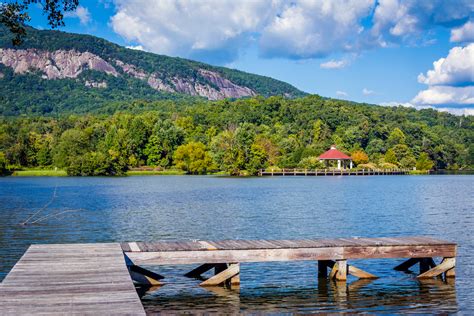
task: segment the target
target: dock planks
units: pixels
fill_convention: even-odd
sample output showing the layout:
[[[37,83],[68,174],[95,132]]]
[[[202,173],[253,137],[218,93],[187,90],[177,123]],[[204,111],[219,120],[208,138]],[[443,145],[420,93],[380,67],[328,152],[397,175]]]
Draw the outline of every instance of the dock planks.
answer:
[[[0,285],[0,315],[48,314],[73,315],[84,314],[105,315],[109,314],[118,315],[146,315],[136,291],[125,263],[123,252],[119,243],[91,244],[31,245]]]
[[[122,243],[122,249],[135,264],[181,264],[204,263],[242,262],[313,260],[328,260],[386,258],[407,258],[456,257],[456,244],[451,242],[428,237],[394,237],[392,238],[347,238],[304,240],[230,240],[218,241],[156,242],[152,243],[144,242]]]

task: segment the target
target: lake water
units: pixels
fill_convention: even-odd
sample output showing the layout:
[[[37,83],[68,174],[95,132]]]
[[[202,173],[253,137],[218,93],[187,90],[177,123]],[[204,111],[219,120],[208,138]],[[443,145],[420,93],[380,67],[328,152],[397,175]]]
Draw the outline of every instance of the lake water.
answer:
[[[210,239],[281,239],[426,235],[456,241],[459,246],[455,285],[436,280],[419,282],[410,274],[394,271],[393,267],[403,260],[365,260],[356,262],[359,267],[382,277],[369,283],[350,279],[346,288],[317,280],[317,266],[316,262],[260,263],[241,264],[241,290],[206,290],[198,286],[199,281],[182,277],[192,266],[167,266],[150,268],[166,276],[166,286],[144,293],[142,299],[147,312],[159,312],[280,313],[344,312],[395,313],[405,312],[473,314],[474,309],[472,281],[474,277],[474,175],[445,175],[439,176],[303,177],[241,178],[182,176],[165,176],[106,178],[0,178],[0,280],[6,275],[31,243],[62,243]],[[44,219],[34,225],[20,226],[30,215],[49,203],[55,189],[57,198],[35,217]]]

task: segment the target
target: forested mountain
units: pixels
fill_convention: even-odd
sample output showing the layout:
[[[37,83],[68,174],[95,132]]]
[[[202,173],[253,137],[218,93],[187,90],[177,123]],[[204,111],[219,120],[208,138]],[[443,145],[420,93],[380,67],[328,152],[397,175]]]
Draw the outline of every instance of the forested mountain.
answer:
[[[77,115],[54,117],[3,117],[0,121],[0,169],[28,167],[57,167],[66,169],[70,175],[110,175],[123,174],[128,168],[147,165],[167,168],[176,167],[191,173],[205,173],[211,171],[224,171],[231,174],[254,174],[258,169],[271,166],[277,168],[322,168],[316,157],[334,144],[342,151],[352,156],[359,168],[404,168],[431,169],[466,169],[474,167],[474,116],[461,117],[428,109],[418,111],[412,108],[375,106],[321,98],[317,96],[308,96],[303,98],[291,99],[280,97],[258,97],[235,100],[185,102],[157,101],[150,102],[136,101],[111,104],[109,108],[111,114]]]
[[[21,46],[12,46],[12,36],[4,26],[0,25],[0,115],[36,114],[43,115],[68,112],[83,113],[95,110],[113,101],[141,100],[186,100],[203,99],[216,100],[228,98],[281,95],[292,98],[305,95],[301,91],[286,83],[267,77],[247,73],[222,67],[217,67],[194,61],[149,53],[125,48],[94,36],[67,33],[58,31],[27,29],[27,36]]]

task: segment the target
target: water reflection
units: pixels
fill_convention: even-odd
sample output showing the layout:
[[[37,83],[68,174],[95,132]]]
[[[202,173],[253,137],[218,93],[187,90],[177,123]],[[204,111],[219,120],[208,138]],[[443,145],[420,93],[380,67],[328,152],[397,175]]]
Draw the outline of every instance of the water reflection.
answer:
[[[222,287],[203,288],[199,290],[187,290],[183,288],[178,292],[171,294],[162,287],[148,288],[139,288],[143,302],[148,313],[200,313],[204,312],[234,314],[243,312],[248,313],[257,313],[262,312],[269,313],[308,312],[317,310],[319,312],[358,312],[377,313],[397,310],[397,313],[408,312],[429,313],[435,310],[440,313],[453,313],[458,311],[455,284],[437,279],[421,281],[414,281],[409,284],[386,287],[382,287],[372,280],[357,280],[347,284],[319,278],[317,288],[246,288],[229,289]]]

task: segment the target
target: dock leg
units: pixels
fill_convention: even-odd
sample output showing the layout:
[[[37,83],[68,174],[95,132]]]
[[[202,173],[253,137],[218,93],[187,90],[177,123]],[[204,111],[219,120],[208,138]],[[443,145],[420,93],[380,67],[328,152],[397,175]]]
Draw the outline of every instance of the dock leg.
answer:
[[[444,258],[440,264],[423,273],[420,274],[417,278],[421,279],[435,277],[445,273],[446,277],[448,277],[448,271],[453,270],[452,272],[449,272],[449,277],[454,277],[455,259],[454,257],[449,257],[451,258]]]
[[[222,264],[216,265],[215,269],[216,275],[208,279],[200,284],[202,286],[215,286],[223,284],[226,285],[230,285],[234,277],[238,276],[240,272],[240,268],[239,263],[232,263],[228,265],[226,264]],[[240,277],[239,279],[235,278],[233,282],[240,282]]]
[[[336,261],[332,268],[331,272],[329,276],[330,279],[334,279],[338,281],[346,281],[347,277],[347,260],[336,260]]]
[[[335,263],[333,262],[335,261],[323,260],[319,260],[318,263],[318,278],[327,278],[327,275],[328,267],[333,267]]]
[[[158,280],[164,279],[164,276],[136,265],[124,254],[127,267],[129,271],[131,277],[134,282],[142,285],[151,286],[155,286],[164,285]]]
[[[422,274],[426,272],[430,269],[435,267],[436,265],[433,259],[431,258],[421,258],[420,261],[420,274]]]
[[[360,279],[375,279],[379,278],[377,276],[363,270],[352,265],[350,265],[346,264],[347,268],[346,269],[346,274],[349,274],[354,276]],[[328,267],[334,267],[331,271],[330,279],[334,278],[337,274],[338,267],[336,267],[336,262],[329,260],[330,261],[325,261]]]
[[[418,258],[411,258],[407,260],[395,267],[394,270],[401,271],[408,271],[410,267],[411,267],[416,264],[420,262],[420,259]]]

